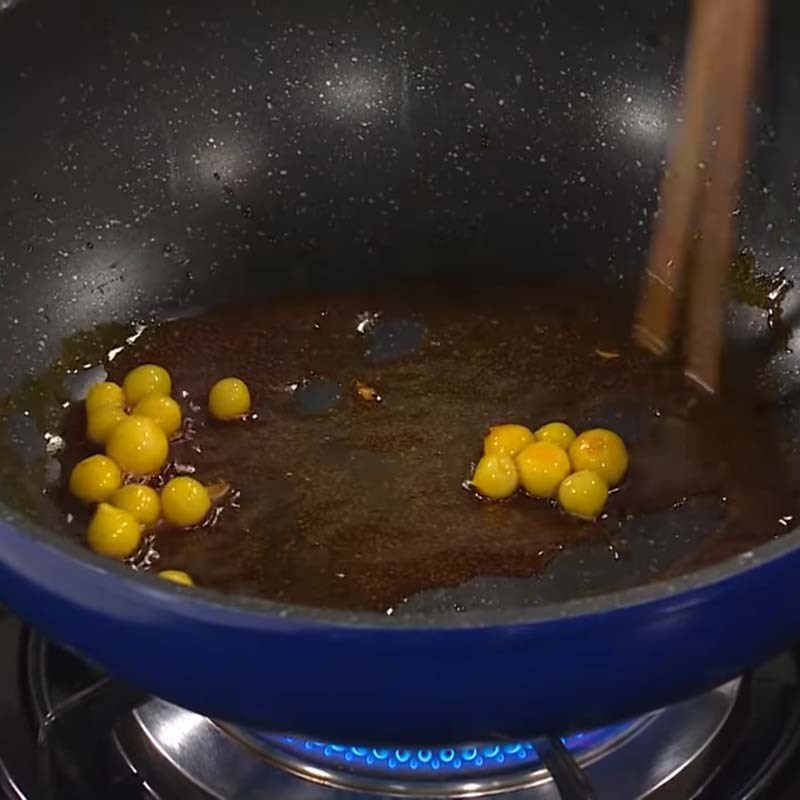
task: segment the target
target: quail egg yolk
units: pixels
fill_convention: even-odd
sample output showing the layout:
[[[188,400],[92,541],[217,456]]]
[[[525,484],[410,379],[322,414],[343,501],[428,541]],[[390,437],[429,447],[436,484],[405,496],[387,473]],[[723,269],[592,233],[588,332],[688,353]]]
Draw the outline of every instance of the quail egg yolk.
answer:
[[[135,368],[127,374],[123,382],[123,389],[128,405],[132,407],[149,394],[169,395],[172,387],[170,375],[163,367],[151,364],[145,364]]]
[[[106,446],[106,453],[125,472],[140,476],[152,475],[159,472],[168,457],[168,442],[165,434],[157,422],[147,417],[132,415],[118,423],[111,433]]]
[[[484,440],[484,455],[502,454],[514,457],[526,447],[535,441],[533,433],[525,426],[514,424],[505,424],[491,427]]]
[[[139,547],[141,539],[141,530],[139,525],[130,513],[114,507],[107,503],[100,503],[89,525],[88,532],[88,544],[96,552],[113,558],[124,559],[134,554]]]
[[[150,418],[156,421],[168,437],[180,430],[182,417],[180,405],[172,398],[167,395],[154,393],[148,395],[138,402],[133,410],[134,414]]]
[[[569,459],[564,451],[556,445],[548,442],[535,442],[523,450],[517,457],[517,465],[522,486],[532,496],[545,499],[554,497],[560,484],[570,472],[570,464]]]
[[[627,471],[629,462],[627,450],[623,441],[617,434],[609,430],[598,428],[581,433],[572,444],[569,450],[569,455],[574,471],[590,470],[596,473],[612,488],[619,484]]]
[[[211,502],[207,489],[195,479],[188,477],[178,477],[169,481],[162,491],[161,497],[162,513],[165,520],[179,527],[189,527],[202,523],[211,508]]]
[[[104,381],[94,384],[88,391],[85,403],[86,413],[90,414],[100,408],[107,406],[115,406],[118,408],[124,408],[126,401],[123,389],[116,383]]]
[[[535,433],[536,441],[548,442],[557,446],[567,452],[576,438],[576,434],[570,426],[562,422],[551,422],[538,429]]]
[[[88,440],[97,445],[105,445],[114,429],[127,415],[122,407],[113,405],[106,405],[88,412],[86,433]]]
[[[194,583],[192,579],[186,572],[178,570],[165,570],[158,573],[158,576],[163,579],[185,586],[194,586]]]
[[[499,500],[509,497],[516,492],[519,486],[519,476],[513,460],[509,455],[498,453],[483,456],[478,463],[474,472],[470,485],[483,497],[494,500]]]
[[[151,525],[158,521],[161,515],[160,498],[156,490],[148,486],[137,484],[129,484],[118,489],[111,497],[109,502],[115,507],[128,512],[140,525]]]
[[[102,455],[93,455],[79,462],[72,470],[69,481],[69,490],[76,497],[86,503],[94,503],[106,500],[113,495],[121,485],[122,479],[120,469],[113,460]]]
[[[249,412],[251,405],[251,399],[249,389],[243,381],[237,378],[230,377],[218,381],[212,388],[209,394],[208,403],[211,414],[217,419],[224,421],[230,421],[242,417]]]
[[[608,497],[608,487],[605,481],[595,472],[588,470],[583,470],[574,473],[566,478],[559,487],[558,496],[559,503],[564,510],[571,514],[586,520],[594,520],[604,508]]]

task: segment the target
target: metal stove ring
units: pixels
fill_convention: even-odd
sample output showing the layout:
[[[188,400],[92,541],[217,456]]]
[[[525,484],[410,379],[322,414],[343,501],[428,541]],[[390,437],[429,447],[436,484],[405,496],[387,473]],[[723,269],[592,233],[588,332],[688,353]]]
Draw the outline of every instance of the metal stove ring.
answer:
[[[113,739],[119,754],[153,797],[177,796],[185,800],[257,800],[278,795],[283,800],[341,800],[343,791],[355,791],[375,797],[395,796],[468,798],[512,792],[517,800],[556,800],[559,794],[543,765],[445,784],[435,781],[400,782],[365,780],[341,770],[310,769],[299,760],[289,765],[284,754],[264,747],[264,741],[250,733],[223,725],[159,700],[149,700],[118,724]],[[736,680],[704,695],[647,716],[629,732],[584,753],[577,761],[601,797],[613,797],[617,800],[669,800],[695,796],[727,758],[739,716],[747,711],[747,681]],[[51,711],[44,666],[45,648],[28,641],[28,677],[33,679],[34,704],[38,713]]]
[[[151,787],[164,787],[165,796],[222,800],[256,800],[278,796],[285,800],[298,800],[310,797],[341,800],[343,791],[357,792],[372,798],[395,796],[422,798],[469,798],[506,793],[522,800],[557,800],[559,792],[544,769],[485,779],[473,779],[447,785],[437,782],[364,781],[341,771],[307,769],[300,763],[289,764],[272,754],[265,754],[260,742],[243,745],[241,731],[235,733],[213,721],[155,699],[140,708],[116,730],[116,741],[126,760]],[[742,680],[736,680],[702,696],[648,716],[647,722],[582,768],[601,796],[632,800],[690,797],[710,779],[701,768],[708,761],[717,762],[717,748],[728,753],[730,744],[721,733],[726,730],[742,697]]]
[[[218,723],[232,738],[269,763],[300,778],[330,787],[367,794],[381,794],[386,796],[423,798],[434,797],[452,800],[499,795],[552,783],[552,776],[542,761],[519,768],[489,770],[473,775],[435,779],[401,779],[362,774],[357,770],[348,771],[325,766],[302,758],[295,753],[246,730]],[[638,719],[616,734],[582,753],[576,760],[581,768],[587,767],[622,745],[654,720],[659,711]]]

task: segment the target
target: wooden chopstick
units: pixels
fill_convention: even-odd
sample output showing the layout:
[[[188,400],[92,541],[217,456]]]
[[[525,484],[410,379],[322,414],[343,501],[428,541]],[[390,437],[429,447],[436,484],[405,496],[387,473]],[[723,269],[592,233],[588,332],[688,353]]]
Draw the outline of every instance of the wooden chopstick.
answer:
[[[687,53],[683,120],[661,188],[661,210],[656,222],[644,283],[634,325],[634,339],[658,355],[670,349],[677,318],[677,304],[684,291],[689,250],[695,237],[700,241],[693,261],[687,336],[687,376],[709,392],[717,391],[725,306],[724,294],[725,276],[733,237],[732,216],[739,187],[747,140],[747,108],[765,29],[765,0],[694,0],[690,37]],[[692,224],[699,211],[700,229]]]
[[[752,91],[757,61],[764,33],[766,12],[762,0],[724,0],[729,6],[733,24],[730,39],[722,43],[732,57],[724,59],[725,70],[719,85],[718,139],[710,164],[707,190],[701,220],[701,237],[698,244],[689,295],[686,349],[686,375],[707,392],[715,392],[719,384],[726,301],[726,279],[734,237],[733,217],[739,192],[748,138],[748,102]]]
[[[634,326],[634,336],[642,345],[658,354],[666,352],[669,348],[675,323],[677,299],[683,288],[686,254],[692,235],[691,222],[696,206],[698,187],[698,172],[706,154],[707,132],[711,123],[711,110],[708,100],[713,84],[713,66],[720,54],[717,46],[724,21],[724,2],[694,0],[686,62],[683,118],[660,190],[661,206],[654,231],[642,294]]]

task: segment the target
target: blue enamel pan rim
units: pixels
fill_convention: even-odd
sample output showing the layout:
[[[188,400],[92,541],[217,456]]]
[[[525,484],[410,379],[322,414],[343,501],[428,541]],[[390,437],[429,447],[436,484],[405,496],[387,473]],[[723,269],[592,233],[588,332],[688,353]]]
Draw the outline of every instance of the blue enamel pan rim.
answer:
[[[136,573],[119,563],[93,553],[64,537],[59,537],[0,503],[0,525],[22,541],[26,539],[37,548],[46,548],[51,557],[68,559],[74,569],[85,571],[87,580],[103,580],[124,581],[134,594],[139,589],[168,598],[168,607],[198,622],[238,624],[243,617],[269,619],[273,625],[293,627],[299,622],[326,627],[355,627],[384,630],[394,628],[476,629],[542,623],[585,617],[670,602],[680,607],[704,603],[709,592],[724,590],[725,584],[745,575],[765,568],[793,550],[800,549],[800,526],[780,538],[706,568],[666,581],[659,581],[639,587],[556,603],[549,603],[524,610],[504,608],[463,612],[454,617],[420,613],[394,617],[377,612],[355,612],[279,603],[260,598],[228,595],[212,589],[181,587],[146,573]],[[59,595],[56,587],[51,593]]]

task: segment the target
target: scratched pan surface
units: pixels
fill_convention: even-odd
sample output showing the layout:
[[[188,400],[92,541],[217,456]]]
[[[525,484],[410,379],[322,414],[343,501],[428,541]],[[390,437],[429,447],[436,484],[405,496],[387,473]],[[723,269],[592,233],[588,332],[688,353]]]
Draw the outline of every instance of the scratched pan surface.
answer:
[[[629,288],[641,266],[680,85],[687,4],[547,2],[325,3],[132,4],[22,0],[0,12],[0,250],[2,393],[12,392],[58,357],[62,340],[99,323],[132,321],[295,292],[362,291],[428,278],[494,283],[524,280]],[[798,543],[794,532],[749,558],[653,585],[651,578],[703,543],[718,510],[692,505],[662,519],[648,536],[624,533],[627,557],[615,562],[602,542],[563,553],[540,578],[485,578],[412,597],[398,617],[339,614],[168,590],[99,562],[43,532],[56,510],[43,504],[20,517],[17,492],[37,486],[43,434],[23,414],[11,423],[17,459],[4,467],[3,600],[35,623],[113,670],[173,700],[237,721],[336,736],[448,740],[573,727],[617,717],[699,690],[763,657],[800,632],[791,578]],[[762,270],[796,276],[798,89],[793,43],[800,28],[796,9],[777,2],[770,59],[753,119],[756,146],[738,216],[743,244],[752,249]],[[794,451],[797,359],[790,340],[771,357],[768,375],[789,453]],[[731,340],[746,350],[768,347],[763,312],[738,306],[731,314]],[[725,609],[741,620],[748,608],[759,621],[728,637],[715,622]],[[497,681],[548,688],[524,709]],[[601,699],[586,692],[579,660],[589,661],[608,690]],[[653,662],[680,651],[693,666],[674,677]],[[136,647],[153,636],[172,638],[155,664]],[[339,687],[335,697],[316,682],[315,660],[323,661]],[[224,665],[209,642],[222,636],[232,657]],[[429,675],[448,676],[449,693],[432,693]],[[367,694],[372,710],[352,712],[352,703]],[[713,649],[696,646],[711,630],[719,639]],[[791,294],[785,306],[790,323],[798,305]],[[272,659],[251,665],[263,645]],[[459,700],[467,691],[474,699],[468,711]],[[777,587],[773,607],[765,587]]]

